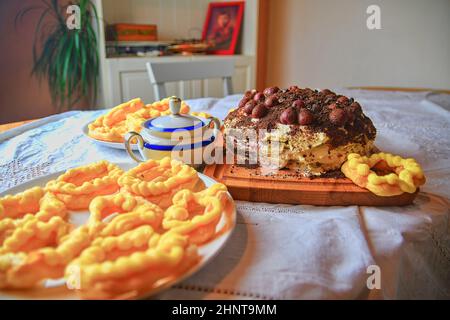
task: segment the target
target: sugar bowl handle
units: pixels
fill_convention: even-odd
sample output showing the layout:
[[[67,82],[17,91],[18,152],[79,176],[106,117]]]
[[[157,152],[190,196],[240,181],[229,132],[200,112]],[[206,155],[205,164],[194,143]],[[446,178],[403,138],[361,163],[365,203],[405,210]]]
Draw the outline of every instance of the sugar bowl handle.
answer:
[[[132,149],[131,142],[134,139],[136,139],[138,144],[138,148],[141,153],[141,157],[142,155],[142,150],[144,146],[144,141],[142,137],[139,133],[135,132],[130,132],[125,135],[125,144],[126,150],[130,157],[135,161],[139,163],[140,162],[144,162],[144,160],[136,156]]]
[[[221,127],[221,123],[219,119],[215,117],[212,117],[210,122],[209,125],[210,127],[212,122],[214,125],[214,129],[213,134],[216,139],[220,131]]]

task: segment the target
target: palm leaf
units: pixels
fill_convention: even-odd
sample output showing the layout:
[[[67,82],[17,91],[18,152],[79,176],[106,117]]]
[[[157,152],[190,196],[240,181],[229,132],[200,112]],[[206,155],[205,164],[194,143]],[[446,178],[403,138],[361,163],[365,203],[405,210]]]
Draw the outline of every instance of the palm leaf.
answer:
[[[36,76],[40,81],[47,79],[50,92],[54,106],[59,110],[65,107],[71,108],[83,100],[93,103],[96,99],[99,75],[99,59],[97,37],[93,28],[92,21],[99,27],[99,17],[95,6],[91,0],[79,0],[72,3],[79,6],[81,15],[81,30],[69,30],[66,24],[66,11],[67,5],[60,5],[60,0],[40,0],[42,5],[34,5],[23,9],[16,15],[15,24],[21,22],[28,13],[39,10],[41,13],[36,25],[36,30],[33,45],[33,62],[32,75]]]

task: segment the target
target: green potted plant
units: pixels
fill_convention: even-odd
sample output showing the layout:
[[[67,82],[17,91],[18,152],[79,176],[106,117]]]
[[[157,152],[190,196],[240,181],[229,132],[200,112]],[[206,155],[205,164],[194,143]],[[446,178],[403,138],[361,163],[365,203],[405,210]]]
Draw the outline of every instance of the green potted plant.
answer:
[[[98,15],[95,5],[89,0],[78,0],[61,4],[59,0],[41,0],[40,4],[26,7],[19,12],[16,17],[16,23],[22,19],[28,13],[32,11],[39,11],[40,15],[36,28],[33,46],[33,64],[32,74],[40,80],[47,80],[53,103],[59,112],[64,108],[71,109],[80,102],[95,103],[99,76],[99,60],[97,36],[94,29],[93,22],[98,26]],[[67,13],[67,7],[77,5],[77,18],[79,22],[76,28],[69,27],[69,19],[71,15]]]

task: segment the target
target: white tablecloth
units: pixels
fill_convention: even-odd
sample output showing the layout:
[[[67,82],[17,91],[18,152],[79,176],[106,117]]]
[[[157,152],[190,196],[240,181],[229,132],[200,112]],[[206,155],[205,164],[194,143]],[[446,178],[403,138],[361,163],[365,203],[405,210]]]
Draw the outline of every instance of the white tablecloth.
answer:
[[[427,99],[427,93],[404,93],[337,90],[358,99],[378,130],[376,145],[384,151],[416,158],[426,170],[427,182],[413,205],[405,207],[324,207],[279,205],[243,202],[237,202],[238,224],[229,243],[213,261],[191,278],[158,296],[160,298],[239,298],[243,299],[354,298],[386,298],[450,298],[450,225],[449,221],[450,185],[450,112]],[[126,152],[99,146],[81,134],[81,127],[104,111],[79,112],[74,111],[41,120],[0,134],[0,192],[34,177],[103,159],[115,162],[129,162]],[[188,102],[196,110],[206,110],[223,119],[229,108],[235,106],[239,96],[231,96],[224,99],[199,99]],[[377,265],[381,273],[381,289],[368,290],[367,281],[373,271],[367,272],[367,267]],[[450,101],[450,96],[443,96],[443,101]]]

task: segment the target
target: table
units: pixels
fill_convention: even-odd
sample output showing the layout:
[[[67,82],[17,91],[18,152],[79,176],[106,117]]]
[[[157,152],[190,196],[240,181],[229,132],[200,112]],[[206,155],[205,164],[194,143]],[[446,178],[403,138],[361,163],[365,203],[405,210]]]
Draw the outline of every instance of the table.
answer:
[[[25,120],[27,121],[22,121],[11,123],[0,125],[0,133],[4,132],[8,130],[13,129],[20,126],[24,125],[33,121],[35,120]]]
[[[428,100],[426,92],[382,92],[336,89],[336,91],[354,97],[361,103],[366,114],[373,120],[378,132],[376,143],[379,148],[385,151],[416,158],[423,167],[428,180],[413,205],[405,207],[318,207],[302,205],[297,206],[242,202],[237,201],[238,221],[237,226],[228,244],[215,259],[197,274],[156,297],[160,299],[176,298],[301,299],[311,298],[328,299],[373,299],[450,298],[450,227],[449,223],[450,193],[450,112]],[[35,121],[0,134],[0,192],[33,177],[104,159],[114,162],[130,161],[123,150],[113,150],[97,145],[82,134],[81,127],[105,111],[75,111]],[[222,99],[201,99],[188,102],[194,110],[206,110],[220,118],[224,117],[228,109],[236,104],[240,96],[232,96]]]

